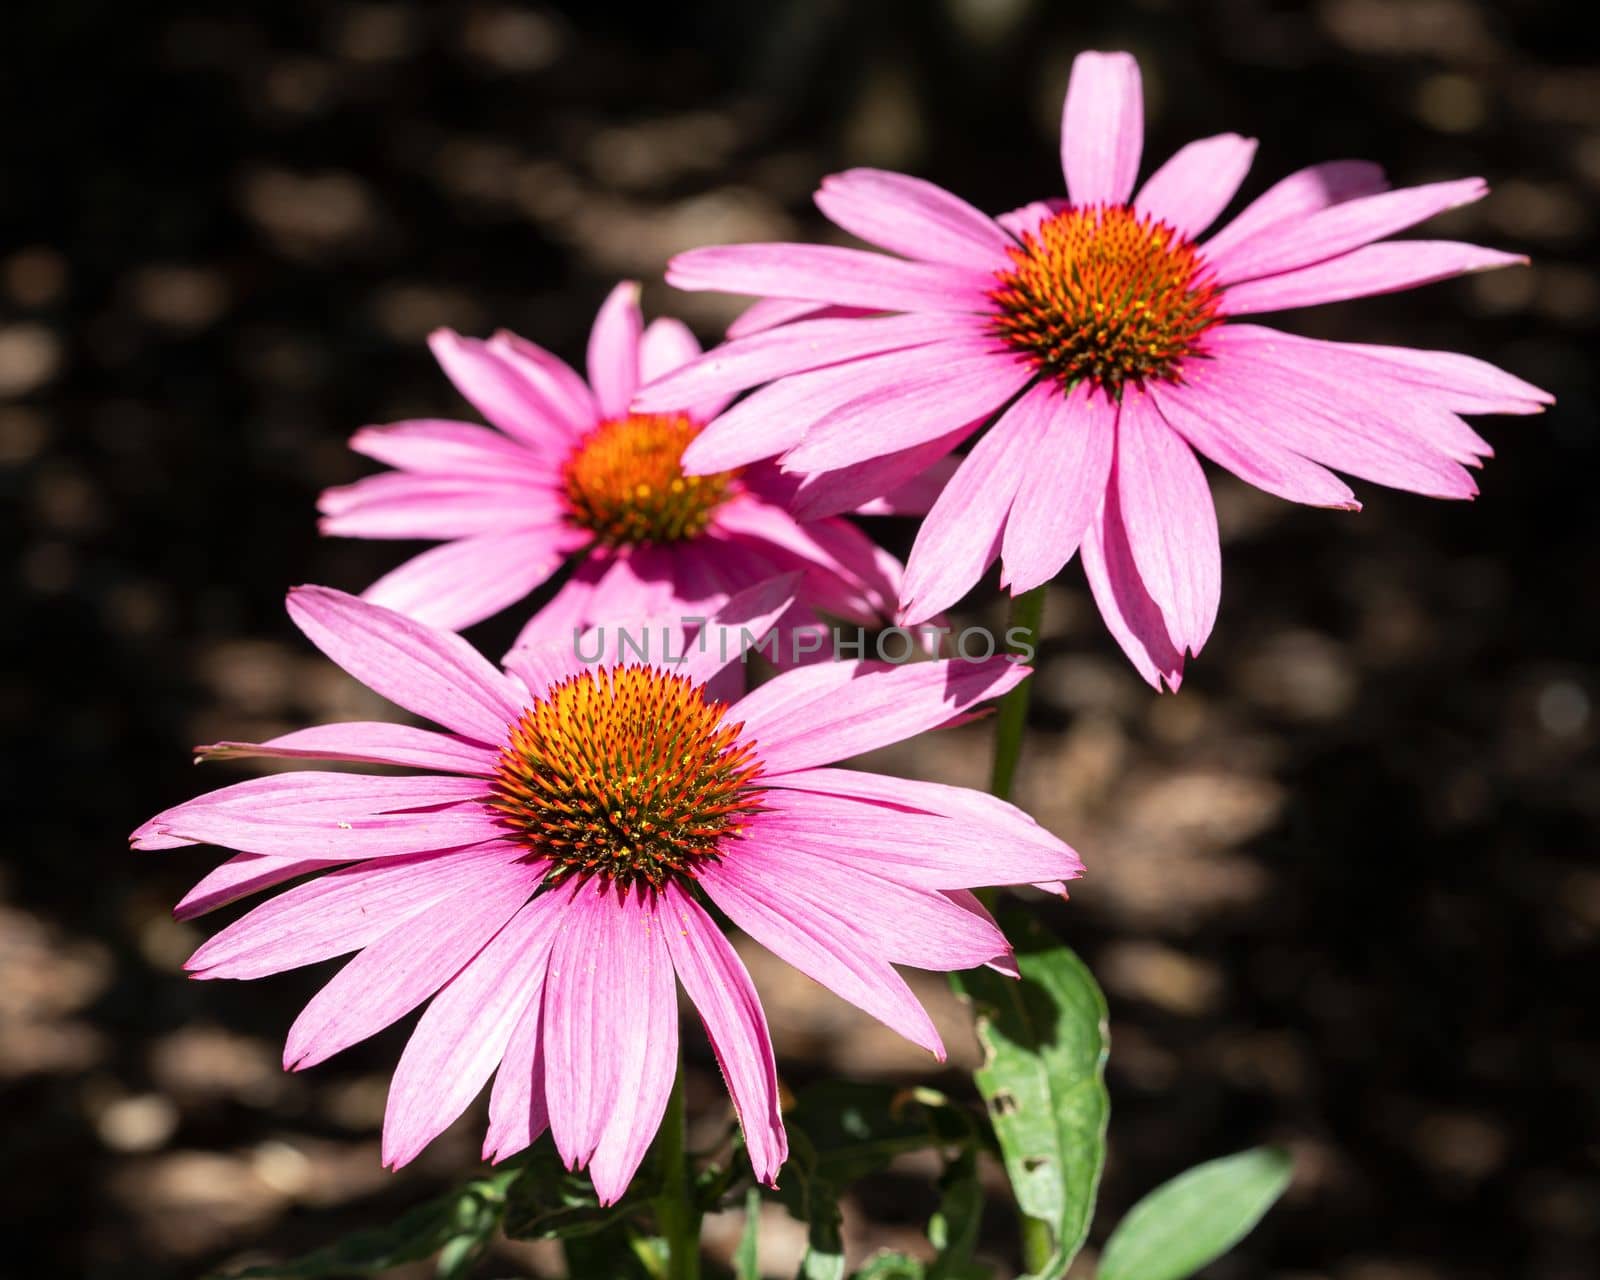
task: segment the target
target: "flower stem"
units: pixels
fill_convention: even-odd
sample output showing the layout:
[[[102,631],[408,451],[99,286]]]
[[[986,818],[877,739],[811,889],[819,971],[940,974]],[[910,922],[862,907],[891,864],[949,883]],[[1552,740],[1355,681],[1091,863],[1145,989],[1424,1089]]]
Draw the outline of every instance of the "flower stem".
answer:
[[[1031,677],[1007,693],[1000,702],[996,720],[995,744],[990,787],[992,794],[1003,799],[1009,799],[1025,733],[1032,683]],[[1042,585],[1012,599],[1007,635],[1007,648],[1012,653],[1026,652],[1030,647],[1036,651],[1040,641],[1046,586]]]
[[[676,1075],[659,1132],[659,1155],[662,1173],[662,1190],[654,1200],[657,1223],[668,1249],[666,1280],[700,1280],[700,1251],[699,1244],[700,1214],[692,1199],[686,1148],[686,1127],[684,1097],[684,1074],[680,1055]]]

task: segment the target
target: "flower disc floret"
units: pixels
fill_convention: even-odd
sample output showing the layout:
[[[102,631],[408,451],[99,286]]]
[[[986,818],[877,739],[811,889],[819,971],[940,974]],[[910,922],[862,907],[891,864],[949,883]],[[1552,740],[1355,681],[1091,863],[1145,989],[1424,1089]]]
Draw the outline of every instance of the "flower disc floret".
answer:
[[[708,526],[717,507],[729,496],[733,472],[687,477],[679,464],[684,448],[699,434],[700,426],[684,414],[634,414],[602,422],[582,440],[563,469],[562,483],[570,520],[608,545],[680,542],[698,537]]]
[[[1086,378],[1114,397],[1126,383],[1176,379],[1182,359],[1195,353],[1200,336],[1218,321],[1219,292],[1196,245],[1167,225],[1121,205],[1063,209],[1007,250],[1013,265],[996,272],[994,329],[1008,346],[1030,358],[1039,370],[1069,387]]]
[[[752,745],[739,739],[743,724],[724,722],[725,704],[705,698],[702,688],[686,677],[644,665],[582,672],[554,686],[515,723],[497,763],[492,804],[534,854],[551,861],[550,884],[576,877],[599,880],[602,887],[661,889],[671,878],[693,879],[699,866],[718,855],[760,805],[753,783],[761,768]]]

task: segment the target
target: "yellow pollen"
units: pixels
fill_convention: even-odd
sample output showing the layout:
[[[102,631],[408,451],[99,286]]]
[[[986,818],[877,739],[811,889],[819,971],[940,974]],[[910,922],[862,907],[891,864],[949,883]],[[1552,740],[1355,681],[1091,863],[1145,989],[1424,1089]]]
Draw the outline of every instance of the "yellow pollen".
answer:
[[[715,859],[759,806],[754,781],[761,769],[753,746],[739,740],[743,724],[724,722],[725,704],[706,700],[700,687],[685,677],[644,665],[582,672],[554,686],[513,724],[498,761],[491,804],[534,855],[551,860],[550,884],[574,877],[625,893],[632,888],[660,889],[672,878],[692,879],[705,859]]]
[[[997,286],[991,292],[994,331],[1012,349],[1024,355],[1043,373],[1070,387],[1085,379],[1114,397],[1126,383],[1178,379],[1183,358],[1197,354],[1202,334],[1219,321],[1219,291],[1196,245],[1171,228],[1121,205],[1060,210],[1008,249],[1013,265],[996,272]]]
[[[695,538],[705,531],[717,507],[730,496],[737,472],[685,478],[679,462],[684,449],[702,428],[682,414],[637,414],[602,422],[582,440],[564,466],[562,480],[570,520],[608,545],[674,542]]]

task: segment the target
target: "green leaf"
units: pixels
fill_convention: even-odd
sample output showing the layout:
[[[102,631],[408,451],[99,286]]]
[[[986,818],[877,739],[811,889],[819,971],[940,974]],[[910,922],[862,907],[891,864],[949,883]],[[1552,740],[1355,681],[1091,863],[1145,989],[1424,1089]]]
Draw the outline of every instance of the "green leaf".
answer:
[[[1292,1159],[1282,1148],[1262,1147],[1201,1164],[1162,1185],[1137,1203],[1113,1232],[1101,1257],[1097,1280],[1183,1280],[1225,1253],[1254,1227],[1290,1183]]]
[[[927,1280],[974,1280],[990,1275],[988,1269],[977,1265],[972,1257],[979,1235],[984,1197],[978,1178],[976,1152],[969,1148],[948,1164],[940,1180],[941,1202],[929,1225],[929,1239],[938,1252],[935,1261],[926,1271]]]
[[[384,1227],[353,1233],[331,1245],[283,1263],[259,1265],[232,1274],[232,1280],[311,1280],[315,1278],[379,1275],[404,1264],[419,1261],[440,1252],[439,1274],[447,1278],[461,1275],[477,1260],[500,1224],[508,1189],[522,1176],[521,1168],[502,1171],[490,1178],[476,1180],[447,1195],[414,1208]]]
[[[1045,1266],[1033,1265],[1044,1280],[1063,1276],[1087,1236],[1103,1164],[1109,1103],[1103,1079],[1108,1043],[1105,1000],[1085,964],[1024,911],[1008,912],[1001,923],[1016,950],[1020,982],[983,968],[953,975],[959,991],[972,1001],[986,1060],[974,1077],[986,1103],[1020,1212],[1049,1225],[1054,1246]]]
[[[511,1188],[503,1220],[507,1236],[519,1239],[544,1238],[566,1238],[597,1233],[644,1208],[658,1189],[655,1173],[648,1165],[641,1169],[620,1201],[610,1206],[600,1207],[589,1176],[567,1172],[550,1139],[543,1139],[532,1148],[522,1162],[524,1174]]]
[[[818,1152],[804,1130],[789,1128],[790,1157],[785,1169],[783,1197],[792,1214],[808,1226],[807,1248],[800,1265],[799,1280],[844,1280],[845,1260],[840,1228],[841,1222],[836,1185],[819,1171]]]
[[[881,1084],[829,1080],[802,1091],[785,1115],[786,1128],[803,1130],[815,1151],[818,1174],[842,1188],[886,1166],[898,1154],[935,1147],[973,1144],[977,1132],[973,1118],[931,1089],[901,1089]]]
[[[759,1253],[759,1234],[761,1203],[761,1195],[758,1188],[752,1187],[745,1194],[745,1222],[733,1260],[736,1280],[761,1280],[758,1261]]]

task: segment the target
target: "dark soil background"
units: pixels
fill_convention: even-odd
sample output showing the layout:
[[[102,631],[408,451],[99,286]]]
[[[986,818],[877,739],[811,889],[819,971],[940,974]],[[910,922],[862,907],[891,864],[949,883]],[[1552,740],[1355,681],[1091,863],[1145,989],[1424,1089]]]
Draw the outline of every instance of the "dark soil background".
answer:
[[[1471,351],[1554,390],[1548,415],[1482,424],[1497,449],[1476,503],[1449,505],[1361,486],[1363,515],[1295,510],[1218,478],[1227,566],[1221,621],[1180,696],[1158,698],[1139,684],[1099,625],[1075,567],[1055,591],[1020,799],[1084,852],[1092,874],[1050,917],[1102,974],[1114,1011],[1112,1155],[1095,1242],[1139,1193],[1193,1163],[1264,1140],[1286,1141],[1300,1157],[1291,1195],[1214,1277],[1575,1280],[1600,1275],[1597,768],[1596,320],[1595,198],[1600,189],[1600,62],[1575,5],[1464,0],[1067,4],[1028,0],[528,6],[507,3],[119,4],[8,5],[0,24],[0,481],[5,501],[7,622],[1,631],[7,849],[0,875],[0,1127],[6,1274],[144,1280],[289,1252],[386,1217],[474,1166],[477,1135],[463,1124],[400,1177],[379,1170],[375,1131],[402,1028],[300,1078],[278,1070],[280,1037],[324,971],[244,985],[188,983],[180,961],[214,923],[173,924],[168,907],[214,860],[207,851],[130,855],[125,833],[153,811],[237,773],[193,770],[189,745],[383,710],[312,654],[280,611],[286,585],[311,580],[359,590],[402,548],[318,540],[313,495],[365,470],[342,446],[357,425],[456,409],[422,342],[431,327],[510,328],[577,358],[595,305],[618,276],[642,277],[650,310],[678,309],[710,339],[733,313],[731,300],[673,295],[657,279],[670,253],[699,243],[826,234],[808,195],[823,174],[854,163],[912,170],[997,211],[1059,189],[1055,128],[1070,58],[1083,47],[1129,47],[1142,57],[1148,97],[1147,169],[1190,137],[1233,128],[1262,139],[1248,194],[1316,159],[1370,156],[1403,182],[1482,173],[1495,194],[1429,229],[1530,253],[1533,267],[1285,318],[1304,333]],[[963,1090],[972,1051],[957,1011],[941,1005],[953,1062],[940,1070],[808,983],[759,967],[791,1078],[844,1071]],[[846,1225],[855,1255],[909,1239],[931,1208],[930,1169],[908,1164],[852,1200]],[[887,754],[878,766],[980,783],[986,731],[979,726]],[[724,1115],[708,1053],[695,1038],[694,1113],[711,1125]],[[550,1251],[515,1247],[482,1274],[556,1274]],[[793,1268],[794,1231],[775,1213],[766,1245],[773,1275]],[[987,1248],[1005,1260],[1010,1237],[998,1189]],[[494,653],[516,619],[475,634]],[[731,1221],[714,1224],[710,1248],[726,1254]]]

